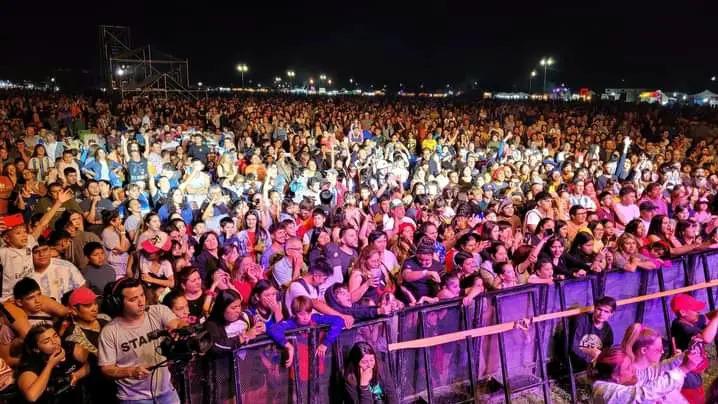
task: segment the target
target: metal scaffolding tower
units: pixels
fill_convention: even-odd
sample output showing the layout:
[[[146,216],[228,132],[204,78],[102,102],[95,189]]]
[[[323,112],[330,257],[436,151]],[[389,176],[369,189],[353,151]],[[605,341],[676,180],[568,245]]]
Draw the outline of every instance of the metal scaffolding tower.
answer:
[[[123,96],[129,93],[141,94],[146,93],[154,93],[166,97],[171,93],[179,94],[194,98],[189,83],[189,63],[187,59],[180,59],[152,48],[149,44],[135,49],[132,45],[130,27],[101,25],[98,30],[100,50],[102,79],[104,85],[108,91],[117,91]]]

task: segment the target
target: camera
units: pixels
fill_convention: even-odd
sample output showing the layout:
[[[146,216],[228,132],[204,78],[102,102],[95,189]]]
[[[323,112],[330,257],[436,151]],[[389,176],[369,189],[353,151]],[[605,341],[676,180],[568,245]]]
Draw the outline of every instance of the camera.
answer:
[[[176,363],[184,363],[189,362],[194,356],[201,356],[208,352],[211,348],[213,343],[210,335],[203,325],[196,325],[176,329],[172,331],[164,330],[157,330],[147,334],[150,339],[164,338],[160,343],[160,351],[162,355],[166,357],[168,361]]]
[[[57,376],[53,376],[50,381],[47,385],[46,390],[47,393],[52,396],[56,396],[65,393],[73,387],[71,384],[71,374],[68,373]]]

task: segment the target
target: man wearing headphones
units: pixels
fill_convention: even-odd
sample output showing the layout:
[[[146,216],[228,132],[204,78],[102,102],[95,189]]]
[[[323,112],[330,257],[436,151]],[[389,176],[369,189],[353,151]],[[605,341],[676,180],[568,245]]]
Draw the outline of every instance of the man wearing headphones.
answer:
[[[144,289],[138,279],[130,278],[122,278],[114,284],[111,295],[105,297],[104,310],[114,319],[101,330],[99,345],[99,365],[106,376],[116,381],[118,388],[118,398],[122,404],[175,404],[181,402],[171,383],[169,370],[166,366],[149,369],[166,359],[158,352],[160,340],[150,338],[149,334],[154,331],[165,329],[172,330],[184,325],[166,306],[160,305],[146,306]]]

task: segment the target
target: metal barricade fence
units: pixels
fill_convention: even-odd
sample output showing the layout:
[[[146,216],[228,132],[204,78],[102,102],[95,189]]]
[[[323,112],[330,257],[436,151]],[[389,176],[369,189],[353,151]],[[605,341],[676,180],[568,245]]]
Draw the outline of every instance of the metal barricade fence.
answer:
[[[472,337],[417,349],[400,349],[389,353],[388,344],[474,329],[593,304],[594,298],[607,295],[619,300],[706,282],[718,279],[718,250],[678,258],[669,266],[653,271],[611,272],[584,279],[569,280],[550,285],[528,285],[484,294],[466,308],[459,299],[406,309],[392,316],[356,324],[352,329],[344,330],[322,362],[313,354],[325,330],[321,328],[304,328],[290,332],[287,337],[296,346],[294,362],[289,369],[284,366],[283,352],[270,340],[262,338],[235,351],[229,362],[234,374],[225,376],[211,360],[195,360],[184,368],[181,375],[175,375],[183,402],[195,404],[215,404],[233,394],[236,402],[245,404],[282,403],[320,404],[342,402],[343,386],[341,375],[347,354],[356,341],[368,342],[375,348],[384,380],[395,385],[401,403],[442,403],[481,402],[483,393],[497,395],[503,390],[503,401],[510,402],[513,395],[528,388],[542,389],[545,402],[550,402],[547,363],[559,362],[562,375],[569,375],[572,396],[575,400],[574,378],[567,357],[567,318],[553,319],[531,325],[527,331],[518,329],[481,337]],[[657,330],[669,341],[671,321],[674,317],[669,305],[670,297],[660,297],[647,301],[619,306],[610,321],[614,335],[614,344],[618,344],[630,323],[642,322]],[[711,309],[715,308],[717,287],[692,292],[697,298],[707,300]],[[493,382],[493,388],[486,389],[486,381]]]
[[[497,334],[501,368],[502,382],[506,402],[510,402],[513,394],[537,387],[541,387],[545,403],[550,401],[550,394],[545,360],[543,355],[541,334],[538,330],[540,326],[535,324],[528,327],[528,330],[516,329],[506,332]],[[540,315],[539,294],[539,287],[531,284],[506,290],[495,295],[494,304],[497,324],[509,321],[515,321]]]
[[[645,273],[641,271],[631,272],[616,271],[604,274],[602,284],[602,296],[607,295],[619,300],[637,296],[645,294]],[[615,338],[621,338],[624,334],[626,329],[632,324],[640,320],[641,315],[640,304],[635,304],[618,307],[616,311],[612,316],[610,322],[613,332]],[[613,341],[617,343],[621,341]]]
[[[331,384],[326,391],[331,391],[331,398],[329,402],[334,403],[342,402],[341,398],[343,394],[343,381],[338,377],[344,369],[344,361],[352,347],[358,342],[366,342],[374,348],[379,366],[379,372],[383,375],[394,375],[394,361],[388,350],[389,343],[395,341],[396,335],[395,325],[396,317],[384,317],[360,323],[348,330],[344,330],[336,342],[333,352],[334,356],[332,371]],[[384,382],[391,383],[395,388],[395,380],[389,376]],[[317,397],[318,402],[328,402],[322,397]]]

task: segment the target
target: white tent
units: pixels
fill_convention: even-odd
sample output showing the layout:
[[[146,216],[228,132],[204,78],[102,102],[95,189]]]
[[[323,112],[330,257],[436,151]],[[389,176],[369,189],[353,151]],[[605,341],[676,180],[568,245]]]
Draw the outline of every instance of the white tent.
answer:
[[[704,105],[709,105],[713,106],[718,105],[718,94],[714,93],[709,90],[705,90],[699,93],[691,95],[690,98],[694,103]]]

